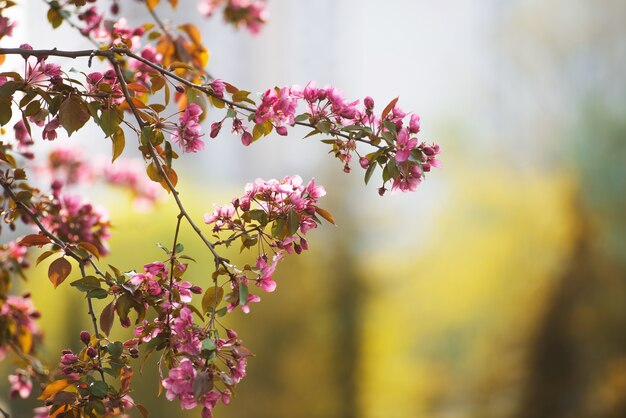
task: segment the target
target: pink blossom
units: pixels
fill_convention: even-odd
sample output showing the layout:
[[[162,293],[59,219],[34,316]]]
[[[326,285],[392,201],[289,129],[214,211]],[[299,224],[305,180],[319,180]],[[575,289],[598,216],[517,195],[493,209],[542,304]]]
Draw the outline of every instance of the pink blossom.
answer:
[[[410,133],[415,134],[419,132],[420,130],[420,119],[419,115],[415,114],[412,114],[410,118],[409,131]]]
[[[34,143],[22,118],[13,127],[15,133],[15,137],[18,141],[19,147],[20,149],[24,149],[33,144]]]
[[[43,132],[43,139],[52,141],[56,139],[57,137],[56,129],[59,127],[60,123],[59,119],[56,117],[53,119],[45,125]]]
[[[166,398],[171,401],[175,399],[179,399],[182,409],[191,409],[198,405],[194,395],[193,388],[193,383],[197,373],[192,362],[184,356],[182,360],[178,365],[178,366],[170,370],[167,378],[162,381],[162,385],[166,390]]]
[[[399,131],[397,135],[396,146],[396,161],[400,163],[408,160],[411,150],[417,146],[417,139],[410,139],[408,130],[404,128]]]
[[[45,88],[47,84],[57,82],[63,74],[60,65],[52,63],[46,63],[44,58],[39,58],[34,65],[28,62],[26,72],[25,83],[32,86],[37,87]]]
[[[9,20],[10,19],[4,16],[0,16],[0,39],[4,37],[5,36],[12,36],[13,30],[16,24],[16,23]]]
[[[11,387],[10,390],[9,398],[12,399],[16,398],[19,395],[22,399],[26,399],[30,396],[32,389],[32,381],[29,375],[28,376],[24,370],[18,370],[18,374],[12,374],[8,376],[8,379]]]
[[[392,191],[400,191],[404,192],[415,191],[417,187],[421,182],[423,174],[421,170],[418,166],[414,166],[409,169],[408,173],[401,173],[399,177],[393,179],[392,184]]]
[[[48,406],[44,406],[38,407],[33,410],[33,414],[34,412],[33,418],[49,418],[52,405]]]
[[[202,150],[204,147],[204,143],[199,139],[201,136],[201,128],[199,122],[199,117],[203,112],[200,106],[192,102],[185,110],[181,116],[179,122],[177,129],[172,135],[172,141],[179,143],[185,152],[196,152]]]

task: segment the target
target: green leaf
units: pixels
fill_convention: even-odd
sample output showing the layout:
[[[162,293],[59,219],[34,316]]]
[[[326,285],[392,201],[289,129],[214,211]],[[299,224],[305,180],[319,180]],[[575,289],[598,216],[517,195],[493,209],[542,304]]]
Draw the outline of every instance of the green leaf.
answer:
[[[3,99],[5,98],[0,98],[0,126],[4,126],[5,125],[11,120],[12,114],[11,102],[9,98]]]
[[[71,286],[76,287],[79,291],[84,292],[88,292],[88,291],[101,288],[100,281],[96,277],[92,276],[87,276],[83,278],[72,282],[71,281]]]
[[[66,130],[69,137],[73,133],[82,128],[89,119],[90,117],[87,107],[83,101],[78,96],[70,95],[61,104],[59,110],[59,119],[60,123]]]
[[[123,346],[122,342],[118,341],[110,343],[107,346],[107,350],[109,354],[113,357],[118,357],[122,354],[123,350]]]
[[[122,113],[115,108],[109,109],[102,109],[100,117],[100,126],[104,133],[107,138],[113,135],[117,132],[123,117],[123,113]]]
[[[296,212],[292,209],[291,209],[288,214],[289,235],[292,235],[296,233],[300,225],[300,218]]]
[[[95,396],[101,398],[103,398],[107,393],[108,389],[108,385],[103,381],[93,381],[89,386],[89,392]]]
[[[108,293],[105,289],[99,288],[98,289],[94,289],[87,292],[87,297],[98,299],[105,299],[108,297]]]
[[[117,301],[115,305],[116,310],[120,319],[120,320],[124,321],[128,319],[128,315],[131,309],[135,303],[130,294],[124,293]]]
[[[4,99],[8,99],[9,98],[19,89],[23,86],[23,82],[12,81],[8,81],[0,87],[0,98]]]
[[[315,125],[316,129],[322,133],[327,134],[329,134],[331,130],[332,126],[330,122],[326,120],[324,120],[319,122]]]
[[[305,122],[309,120],[310,116],[308,113],[303,113],[305,114],[301,114],[295,117],[295,122]]]
[[[125,147],[125,135],[123,129],[118,128],[111,138],[112,142],[112,163],[122,154]]]
[[[248,299],[249,289],[247,285],[243,283],[241,283],[239,289],[239,303],[242,305],[246,304]]]
[[[202,300],[202,309],[205,314],[210,310],[213,310],[221,301],[223,297],[224,292],[222,287],[211,286],[206,290]]]
[[[47,18],[50,23],[54,29],[58,28],[63,22],[64,19],[57,9],[54,8],[50,8],[47,13]]]
[[[365,184],[369,184],[368,183],[372,176],[377,166],[378,165],[374,162],[370,162],[370,163],[367,169],[366,170],[364,178]]]

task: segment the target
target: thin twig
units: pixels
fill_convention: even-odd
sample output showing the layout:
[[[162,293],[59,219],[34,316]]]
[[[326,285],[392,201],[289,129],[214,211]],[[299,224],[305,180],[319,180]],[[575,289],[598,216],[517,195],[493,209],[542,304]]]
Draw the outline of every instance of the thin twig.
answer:
[[[88,313],[91,318],[96,338],[100,339],[100,335],[96,316],[94,312],[92,301],[91,297],[87,296],[88,309]],[[105,377],[102,368],[101,353],[100,347],[100,343],[98,342],[97,354],[97,358],[98,370],[101,377],[102,381],[105,381]],[[83,263],[79,263],[79,267],[81,272],[82,279],[86,277],[85,271]]]

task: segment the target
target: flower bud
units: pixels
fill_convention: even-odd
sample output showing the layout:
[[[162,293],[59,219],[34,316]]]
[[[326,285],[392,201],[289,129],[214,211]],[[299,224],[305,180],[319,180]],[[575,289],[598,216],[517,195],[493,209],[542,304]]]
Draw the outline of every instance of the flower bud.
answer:
[[[365,157],[361,157],[359,160],[359,162],[360,166],[364,169],[366,169],[369,167],[370,163],[369,159]]]
[[[282,136],[286,136],[288,135],[288,131],[286,127],[284,126],[278,126],[275,128],[277,133],[278,134]]]
[[[185,93],[185,88],[183,86],[179,85],[178,84],[175,88],[177,92],[182,94]]]
[[[197,286],[192,286],[190,289],[191,292],[195,294],[200,294],[204,291],[203,290],[201,287]]]
[[[242,135],[241,139],[242,143],[244,146],[248,146],[251,144],[252,140],[252,135],[247,131],[245,131]]]
[[[88,345],[90,341],[91,337],[89,332],[84,330],[80,332],[80,340],[86,345]]]
[[[97,355],[97,350],[93,347],[88,347],[86,354],[91,358],[95,358]]]
[[[229,339],[234,339],[238,337],[237,333],[233,330],[231,329],[227,329],[226,332]]]
[[[429,147],[425,147],[421,150],[423,151],[425,155],[430,156],[436,155],[435,154],[435,152],[433,148]]]
[[[219,133],[221,129],[222,125],[222,121],[218,122],[216,122],[212,124],[211,123],[210,136],[211,138],[215,138]]]
[[[72,353],[62,354],[61,361],[60,359],[61,364],[68,366],[72,365],[78,361],[78,357]]]
[[[364,100],[364,104],[366,109],[370,110],[374,108],[374,101],[371,96],[367,96]]]
[[[383,196],[385,193],[387,189],[383,186],[378,189],[378,194],[381,196]]]

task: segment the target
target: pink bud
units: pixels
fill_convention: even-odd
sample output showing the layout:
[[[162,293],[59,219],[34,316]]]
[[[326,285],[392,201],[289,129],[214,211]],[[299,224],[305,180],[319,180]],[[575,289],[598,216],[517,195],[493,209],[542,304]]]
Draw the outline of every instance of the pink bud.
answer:
[[[363,169],[367,169],[369,167],[370,163],[369,159],[365,157],[361,157],[359,160],[359,163]]]
[[[366,108],[366,109],[370,110],[374,108],[374,101],[371,96],[367,96],[364,100],[364,104]]]
[[[378,194],[381,196],[383,196],[385,193],[387,189],[383,186],[378,189]]]
[[[276,127],[276,131],[279,135],[283,136],[287,136],[288,135],[288,131],[286,127],[284,126],[278,126]]]
[[[229,339],[236,339],[238,337],[237,333],[233,330],[232,329],[228,329],[226,332]]]
[[[222,125],[222,124],[221,120],[220,122],[216,122],[212,124],[211,123],[210,136],[211,138],[215,138],[219,133],[221,129]]]
[[[203,290],[201,287],[197,286],[192,286],[190,289],[191,292],[195,294],[201,294]]]
[[[88,345],[91,337],[89,332],[83,330],[82,332],[81,330],[80,337],[81,341],[86,345]]]
[[[251,144],[252,140],[252,135],[247,131],[245,131],[242,136],[241,140],[243,145],[245,146],[249,146]]]
[[[97,356],[97,352],[95,348],[93,347],[88,347],[86,354],[91,358],[95,358]]]

